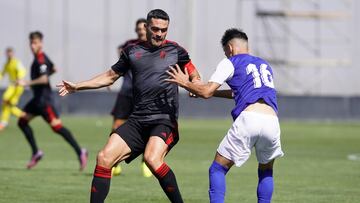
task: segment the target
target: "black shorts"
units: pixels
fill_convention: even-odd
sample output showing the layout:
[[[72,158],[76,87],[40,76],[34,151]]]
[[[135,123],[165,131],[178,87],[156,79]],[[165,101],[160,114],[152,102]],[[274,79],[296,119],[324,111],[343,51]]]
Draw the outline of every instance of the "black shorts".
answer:
[[[157,136],[163,139],[168,146],[170,151],[173,146],[175,146],[179,139],[179,136],[177,122],[173,122],[166,120],[160,120],[149,122],[141,122],[131,117],[128,121],[115,130],[115,133],[119,135],[127,144],[131,150],[130,156],[125,161],[129,163],[137,157],[144,152],[145,148],[150,136]]]
[[[51,122],[54,119],[59,117],[58,111],[57,110],[52,102],[40,102],[34,99],[32,99],[27,103],[23,109],[23,111],[34,116],[38,116],[39,115],[43,117],[47,122]]]
[[[128,119],[133,110],[133,98],[131,97],[119,94],[118,95],[115,104],[111,113],[115,119]]]

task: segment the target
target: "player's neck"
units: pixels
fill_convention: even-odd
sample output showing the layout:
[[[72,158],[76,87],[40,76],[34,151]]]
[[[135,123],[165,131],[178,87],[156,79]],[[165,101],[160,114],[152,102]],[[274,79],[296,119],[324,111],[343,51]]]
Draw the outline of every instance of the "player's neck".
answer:
[[[245,54],[249,54],[249,52],[247,51],[237,51],[233,53],[232,53],[231,57],[237,55]]]
[[[37,56],[43,54],[43,50],[41,49],[34,54]]]

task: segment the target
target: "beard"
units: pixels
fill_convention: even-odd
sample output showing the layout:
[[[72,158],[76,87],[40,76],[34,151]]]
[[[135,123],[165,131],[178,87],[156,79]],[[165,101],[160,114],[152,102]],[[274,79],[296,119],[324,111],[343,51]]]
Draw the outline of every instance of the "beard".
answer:
[[[164,43],[165,38],[151,38],[151,43],[153,46],[157,46],[157,47],[161,45],[162,45],[163,41]]]

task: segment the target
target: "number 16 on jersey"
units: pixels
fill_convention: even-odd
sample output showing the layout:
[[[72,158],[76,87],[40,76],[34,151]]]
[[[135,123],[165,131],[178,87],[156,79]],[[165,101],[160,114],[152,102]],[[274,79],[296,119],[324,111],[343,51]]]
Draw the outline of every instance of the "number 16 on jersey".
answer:
[[[274,88],[274,85],[272,76],[271,72],[267,69],[268,65],[266,64],[261,64],[260,67],[260,74],[256,65],[254,64],[250,64],[246,67],[247,75],[252,74],[254,83],[254,88],[259,88],[263,86],[261,85],[264,85],[270,88]]]

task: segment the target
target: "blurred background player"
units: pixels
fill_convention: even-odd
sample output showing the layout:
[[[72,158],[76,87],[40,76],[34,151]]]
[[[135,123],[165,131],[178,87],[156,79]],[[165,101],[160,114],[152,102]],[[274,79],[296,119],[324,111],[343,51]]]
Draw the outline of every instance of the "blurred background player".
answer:
[[[20,60],[15,57],[13,48],[10,47],[6,49],[6,53],[7,61],[4,66],[0,74],[0,80],[7,74],[9,77],[9,84],[6,90],[3,95],[2,107],[2,111],[0,125],[0,131],[4,130],[7,127],[11,114],[15,115],[16,117],[20,117],[22,113],[21,109],[16,106],[18,103],[20,98],[24,91],[24,87],[17,84],[18,81],[23,79],[26,75],[26,71],[23,65]]]
[[[24,134],[32,149],[32,156],[27,166],[28,169],[33,168],[43,156],[43,152],[38,149],[33,133],[32,129],[29,125],[29,122],[35,117],[40,115],[51,127],[54,132],[60,135],[70,144],[77,154],[80,164],[80,170],[84,169],[87,163],[88,153],[86,149],[81,149],[80,147],[69,130],[63,126],[56,109],[54,105],[54,100],[50,84],[49,76],[51,76],[55,71],[54,65],[43,51],[43,37],[42,33],[36,31],[30,33],[29,37],[30,41],[30,46],[35,58],[31,66],[31,81],[19,81],[20,85],[31,87],[33,94],[33,98],[27,103],[17,124]]]
[[[178,66],[168,74],[173,78],[167,80],[173,82],[201,97],[208,98],[214,95],[220,97],[230,98],[235,100],[236,105],[232,112],[233,124],[220,144],[213,162],[209,169],[209,178],[210,184],[209,193],[210,203],[224,203],[226,189],[225,176],[229,170],[234,164],[238,167],[242,166],[250,156],[252,148],[255,147],[257,159],[259,163],[258,168],[258,184],[257,191],[258,203],[271,203],[274,185],[273,178],[273,163],[276,158],[283,156],[280,139],[280,130],[279,121],[277,115],[278,110],[277,106],[276,91],[274,87],[272,69],[268,63],[262,59],[258,57],[250,55],[248,49],[248,38],[246,34],[240,30],[236,29],[229,29],[224,34],[221,41],[226,58],[221,61],[207,84],[193,83],[189,82],[189,75],[183,73]],[[230,86],[231,90],[216,91],[225,82]]]
[[[114,131],[123,124],[124,124],[131,114],[133,110],[133,97],[132,78],[132,74],[129,70],[124,76],[122,85],[117,97],[115,104],[111,113],[113,117],[113,121],[112,130]],[[136,21],[135,30],[137,35],[137,39],[132,39],[127,41],[123,44],[118,47],[118,54],[120,59],[120,57],[123,49],[131,44],[136,43],[140,41],[146,41],[146,19],[141,18]],[[143,159],[141,165],[142,172],[144,177],[151,177],[152,173],[147,166]],[[122,172],[121,166],[118,164],[112,168],[112,175],[118,175]]]

